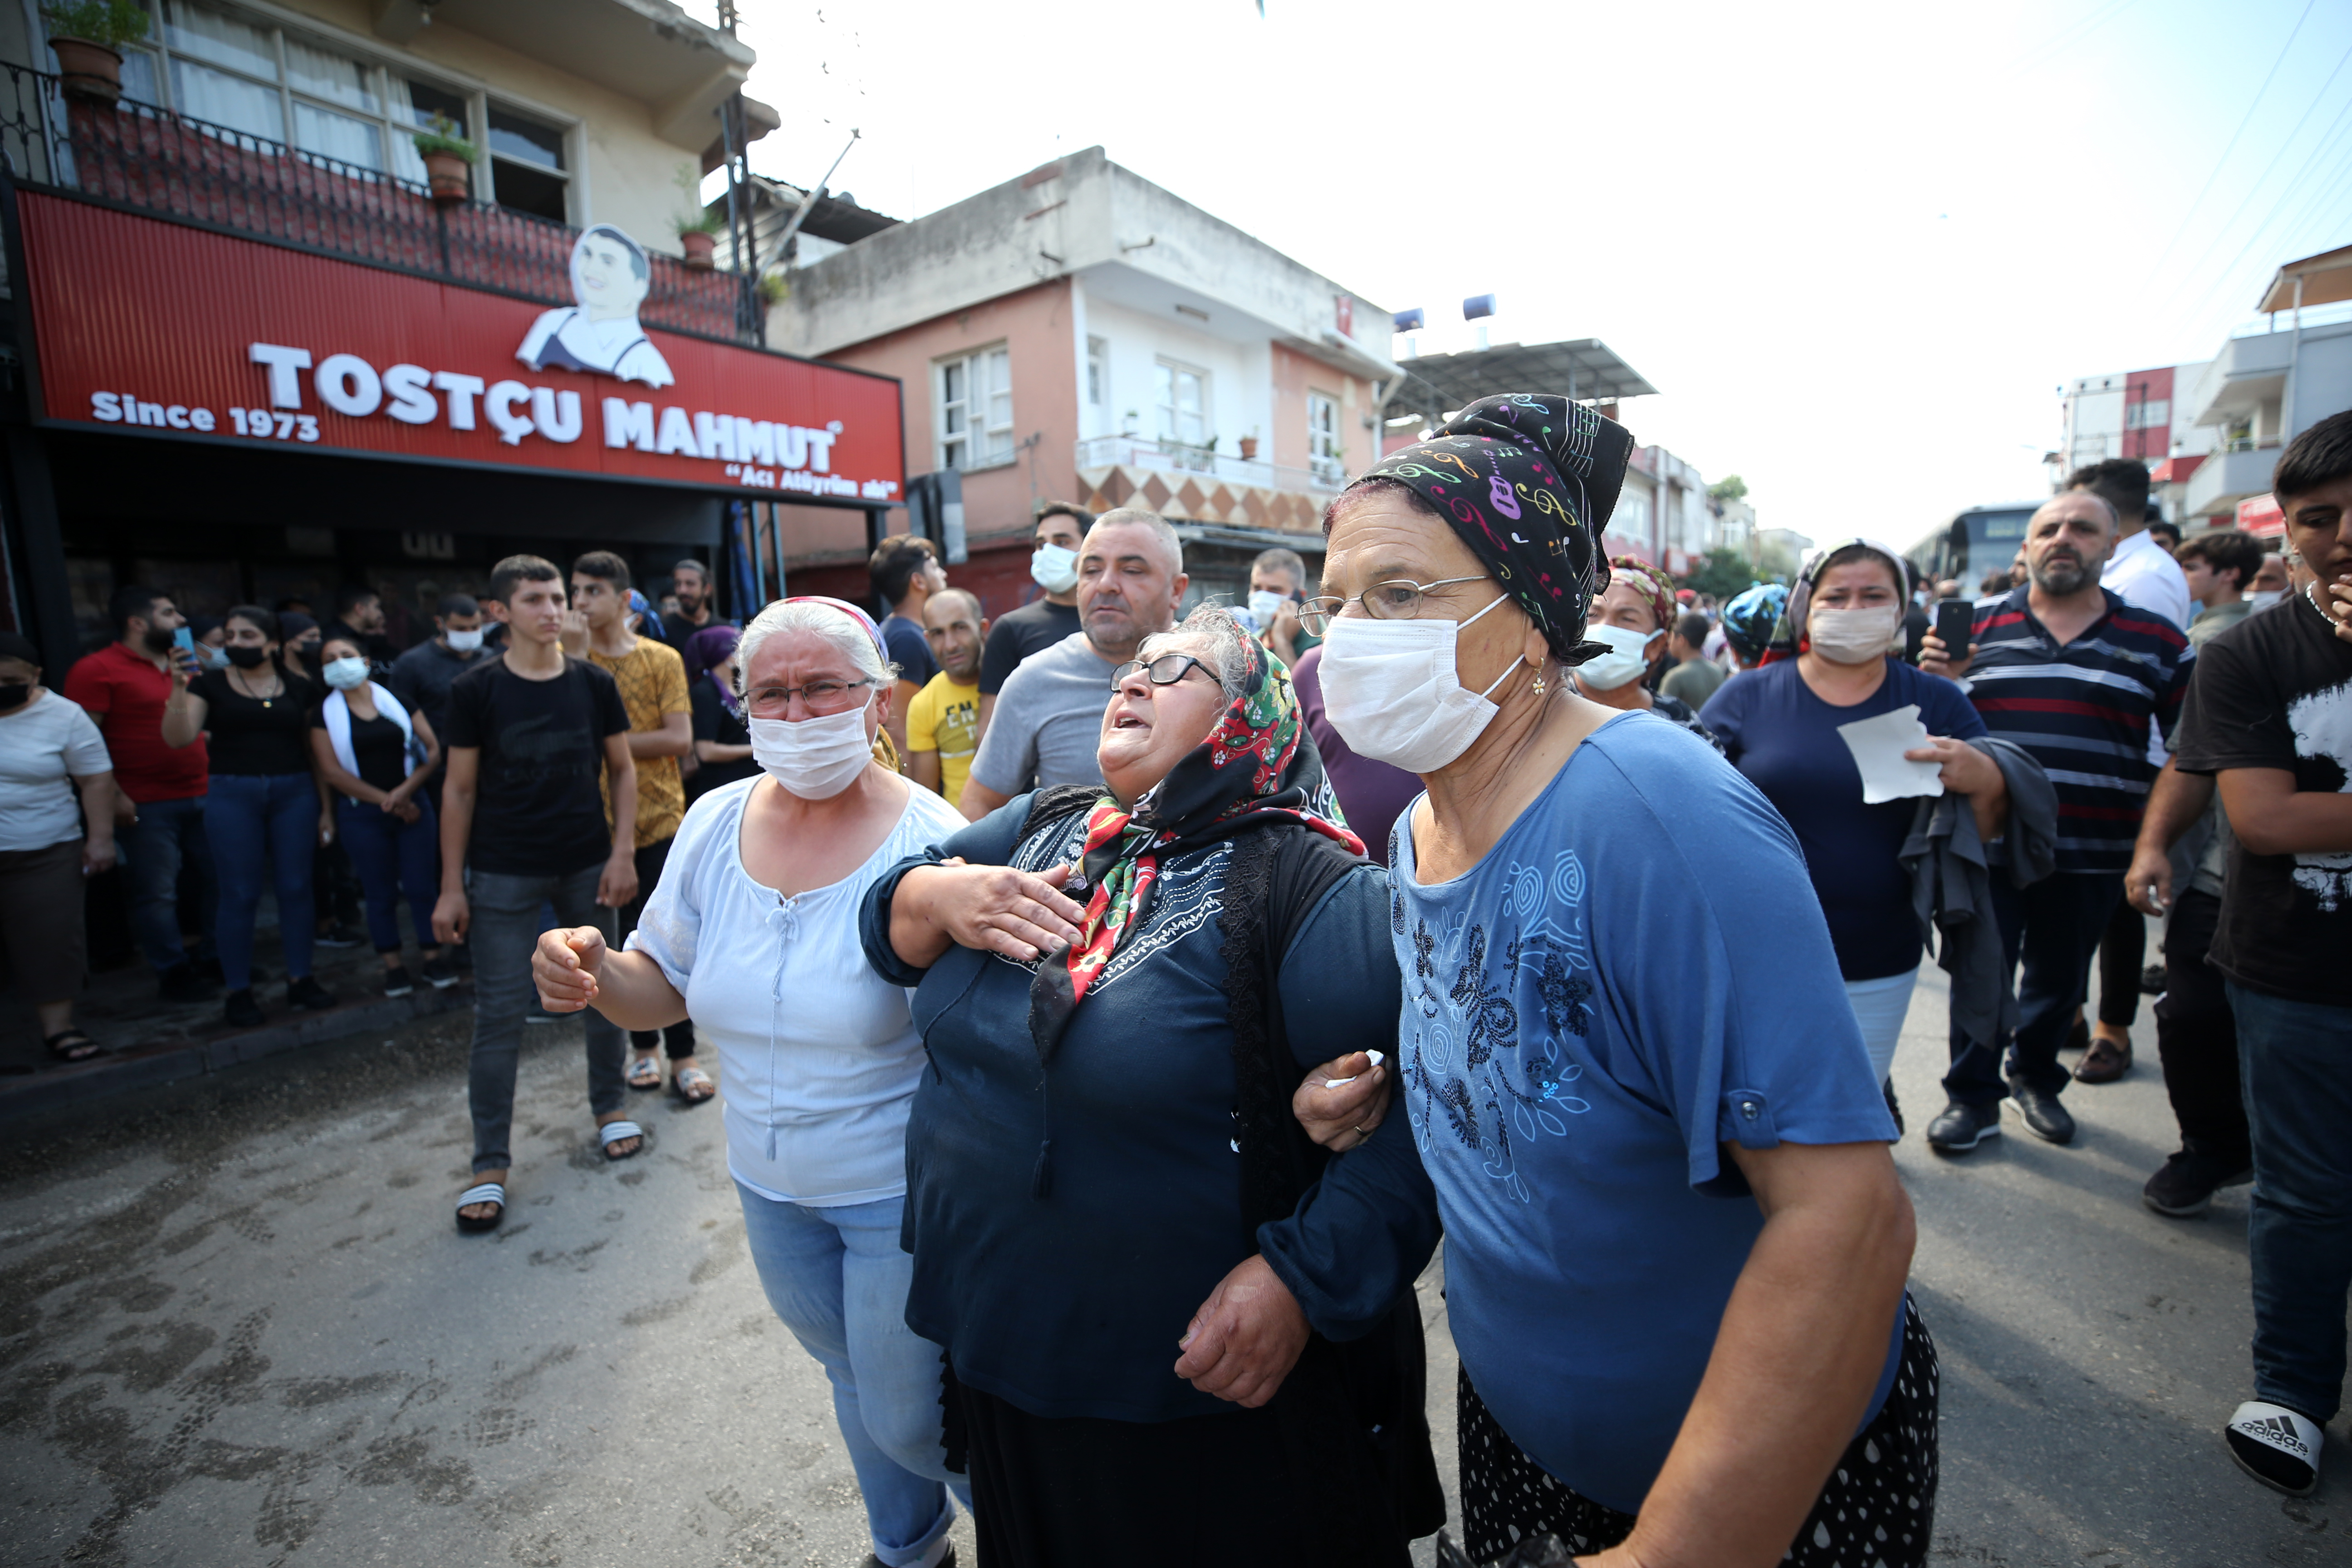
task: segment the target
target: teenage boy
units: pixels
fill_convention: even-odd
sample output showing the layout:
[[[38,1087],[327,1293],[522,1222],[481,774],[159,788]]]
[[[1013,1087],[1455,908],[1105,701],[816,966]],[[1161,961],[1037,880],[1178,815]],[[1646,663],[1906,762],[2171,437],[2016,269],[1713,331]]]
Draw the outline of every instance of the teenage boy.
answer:
[[[1038,503],[1034,514],[1030,576],[1045,593],[1042,598],[1004,614],[994,622],[984,647],[979,675],[979,731],[983,737],[997,697],[1008,677],[1029,657],[1064,641],[1081,628],[1076,602],[1079,551],[1094,517],[1072,503],[1055,500]]]
[[[174,687],[171,670],[175,631],[188,624],[169,597],[145,586],[125,586],[113,595],[108,609],[118,640],[76,662],[68,671],[63,693],[98,725],[112,762],[118,793],[118,844],[126,874],[134,931],[165,1001],[203,1001],[216,994],[217,965],[211,953],[215,909],[213,864],[203,818],[208,790],[208,755],[204,739],[174,750],[162,740],[162,717]],[[204,943],[194,956],[184,951],[178,913],[183,870],[196,880]],[[192,656],[179,656],[195,672]]]
[[[888,657],[898,668],[895,699],[886,723],[902,760],[909,748],[903,717],[910,701],[940,670],[924,633],[923,607],[933,595],[947,589],[947,579],[929,540],[900,534],[881,540],[869,559],[869,581],[874,596],[890,611],[877,625]]]
[[[600,551],[583,554],[572,565],[571,605],[562,637],[565,653],[585,658],[614,678],[629,719],[628,746],[636,765],[636,800],[634,862],[639,891],[619,916],[618,935],[625,942],[658,881],[686,805],[679,759],[692,750],[691,705],[681,658],[675,649],[631,630],[629,568],[616,553]],[[667,1046],[677,1093],[690,1106],[714,1094],[716,1085],[694,1062],[695,1038],[691,1020],[683,1020],[667,1030]],[[661,1030],[632,1033],[633,1054],[625,1077],[632,1089],[658,1089],[664,1080],[656,1050],[665,1041]]]
[[[950,588],[932,596],[924,607],[927,641],[942,668],[908,704],[905,720],[908,737],[908,773],[917,784],[939,793],[950,803],[959,803],[978,745],[979,667],[989,626],[977,597],[966,590]]]
[[[470,940],[475,952],[476,1013],[469,1084],[478,1184],[461,1195],[456,1215],[461,1231],[490,1230],[503,1216],[520,1037],[526,1012],[537,1005],[530,969],[543,903],[551,903],[558,925],[595,925],[609,943],[617,942],[614,912],[635,898],[635,771],[629,745],[627,713],[613,677],[561,647],[566,604],[563,580],[552,563],[520,554],[501,561],[490,574],[491,610],[508,630],[506,649],[461,676],[449,693],[440,896],[432,920],[438,941]],[[618,1027],[592,1016],[584,1021],[590,1100],[607,1159],[629,1158],[642,1148],[642,1129],[622,1117],[625,1047]],[[599,780],[607,784],[619,828],[609,830]]]
[[[2186,629],[2193,646],[2200,647],[2251,613],[2252,607],[2243,595],[2264,558],[2259,539],[2236,530],[2215,530],[2183,543],[2174,552],[2197,609]]]
[[[2291,1495],[2307,1495],[2317,1484],[2322,1426],[2338,1412],[2346,1371],[2347,1290],[2352,1287],[2352,411],[2324,419],[2293,441],[2274,468],[2273,493],[2284,516],[2288,541],[2314,581],[2274,610],[2251,616],[2212,639],[2198,657],[2175,761],[2181,773],[2212,774],[2235,838],[2207,962],[2222,975],[2234,1017],[2255,1177],[2248,1229],[2253,1312],[2254,1399],[2239,1407],[2223,1432],[2233,1458],[2258,1481]]]

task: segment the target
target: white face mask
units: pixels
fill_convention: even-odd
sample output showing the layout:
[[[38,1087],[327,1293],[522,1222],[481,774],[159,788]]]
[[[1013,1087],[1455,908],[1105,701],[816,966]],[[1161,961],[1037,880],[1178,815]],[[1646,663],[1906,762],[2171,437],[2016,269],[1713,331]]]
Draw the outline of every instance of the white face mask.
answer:
[[[469,653],[481,648],[485,635],[480,628],[471,630],[447,630],[443,635],[446,645],[451,650],[462,653]]]
[[[350,690],[367,681],[370,668],[367,660],[355,657],[346,657],[328,661],[320,671],[326,682],[337,690]]]
[[[1499,710],[1487,697],[1522,660],[1515,658],[1483,693],[1474,693],[1460,686],[1455,665],[1458,632],[1506,601],[1500,597],[1463,622],[1442,619],[1383,620],[1350,616],[1331,621],[1326,633],[1319,677],[1327,715],[1354,752],[1417,773],[1430,773],[1449,764],[1465,752]]]
[[[2255,590],[2247,596],[2253,611],[2266,609],[2283,601],[2287,596],[2284,590]]]
[[[1078,581],[1077,552],[1051,543],[1037,546],[1033,552],[1030,573],[1034,580],[1050,594],[1066,593],[1075,588]]]
[[[1573,667],[1578,680],[1590,690],[1615,690],[1645,673],[1649,667],[1648,648],[1663,632],[1643,633],[1595,623],[1586,627],[1585,638],[1606,644],[1612,651]]]
[[[849,786],[872,760],[872,743],[864,721],[871,703],[839,713],[797,721],[750,719],[747,727],[754,759],[787,793],[809,801],[830,799]]]
[[[1258,630],[1264,631],[1271,627],[1283,605],[1287,602],[1286,595],[1272,591],[1253,591],[1248,597],[1248,611]]]
[[[216,670],[227,668],[230,663],[225,649],[203,643],[197,643],[195,650],[200,661],[205,668]]]
[[[1852,609],[1815,609],[1809,615],[1808,637],[1811,650],[1831,661],[1843,665],[1864,665],[1888,653],[1904,620],[1899,606],[1890,605]]]

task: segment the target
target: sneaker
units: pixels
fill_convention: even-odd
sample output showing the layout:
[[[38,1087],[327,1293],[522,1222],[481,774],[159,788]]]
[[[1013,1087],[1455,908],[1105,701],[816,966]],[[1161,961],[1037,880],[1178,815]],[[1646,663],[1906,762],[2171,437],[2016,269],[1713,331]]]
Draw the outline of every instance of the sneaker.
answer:
[[[1973,1150],[1985,1140],[2001,1136],[1999,1102],[1977,1106],[1953,1100],[1929,1125],[1925,1137],[1930,1148],[1940,1154],[1955,1154]]]
[[[334,949],[344,949],[361,946],[363,940],[362,933],[348,925],[339,921],[331,924],[314,937],[316,945]]]
[[[336,996],[325,988],[312,976],[304,976],[288,983],[288,1005],[310,1011],[322,1011],[333,1008],[339,1004]]]
[[[2163,996],[2168,988],[2168,968],[2162,964],[2149,964],[2143,967],[2138,982],[2140,993],[2151,996]]]
[[[217,984],[204,978],[191,963],[184,961],[166,971],[159,977],[158,999],[173,1002],[199,1002],[212,999],[218,994]]]
[[[415,984],[408,970],[404,966],[395,966],[384,972],[384,994],[388,997],[406,996],[414,992]]]
[[[225,1001],[224,1020],[232,1026],[249,1028],[260,1026],[266,1023],[266,1016],[258,1006],[249,987],[231,992]]]
[[[1896,1125],[1898,1142],[1902,1138],[1906,1130],[1904,1117],[1895,1092],[1892,1088],[1891,1078],[1883,1081],[1883,1089],[1887,1108]]]
[[[427,961],[422,966],[421,976],[426,984],[436,989],[446,989],[457,984],[459,977],[454,965],[446,954]]]
[[[2239,1467],[2261,1483],[2291,1496],[2308,1496],[2316,1487],[2323,1432],[2319,1426],[2288,1406],[2252,1400],[2240,1406],[2224,1430],[2224,1440]]]
[[[2143,1189],[2143,1203],[2152,1211],[2172,1217],[2193,1217],[2206,1212],[2220,1187],[2245,1184],[2253,1179],[2250,1163],[2244,1158],[2218,1158],[2210,1154],[2184,1150],[2170,1156],[2163,1166],[2148,1179]]]
[[[2077,1131],[2074,1120],[2060,1102],[2057,1093],[2039,1089],[2020,1080],[2011,1082],[2011,1101],[2030,1131],[2047,1142],[2062,1145],[2071,1142]]]

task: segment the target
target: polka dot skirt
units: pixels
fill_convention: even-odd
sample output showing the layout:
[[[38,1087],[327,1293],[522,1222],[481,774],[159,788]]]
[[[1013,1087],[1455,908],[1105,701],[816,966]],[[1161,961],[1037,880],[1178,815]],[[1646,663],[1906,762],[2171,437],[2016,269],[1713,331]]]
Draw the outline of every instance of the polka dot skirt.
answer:
[[[1796,1568],[1919,1568],[1927,1561],[1937,1479],[1939,1377],[1935,1349],[1915,1306],[1906,1299],[1903,1348],[1893,1387],[1881,1411],[1848,1447],[1783,1560]],[[1550,1532],[1579,1556],[1622,1542],[1633,1529],[1635,1516],[1597,1504],[1543,1470],[1509,1438],[1481,1400],[1465,1370],[1458,1380],[1458,1433],[1465,1545],[1475,1563],[1490,1563],[1503,1558],[1521,1541]]]

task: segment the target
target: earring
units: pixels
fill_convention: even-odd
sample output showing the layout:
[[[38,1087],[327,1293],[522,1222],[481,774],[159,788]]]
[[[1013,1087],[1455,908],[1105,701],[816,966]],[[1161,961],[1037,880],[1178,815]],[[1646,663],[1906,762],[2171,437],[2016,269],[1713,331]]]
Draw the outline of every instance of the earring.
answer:
[[[1543,675],[1539,674],[1535,678],[1531,689],[1534,695],[1540,697],[1547,691],[1547,683]]]

